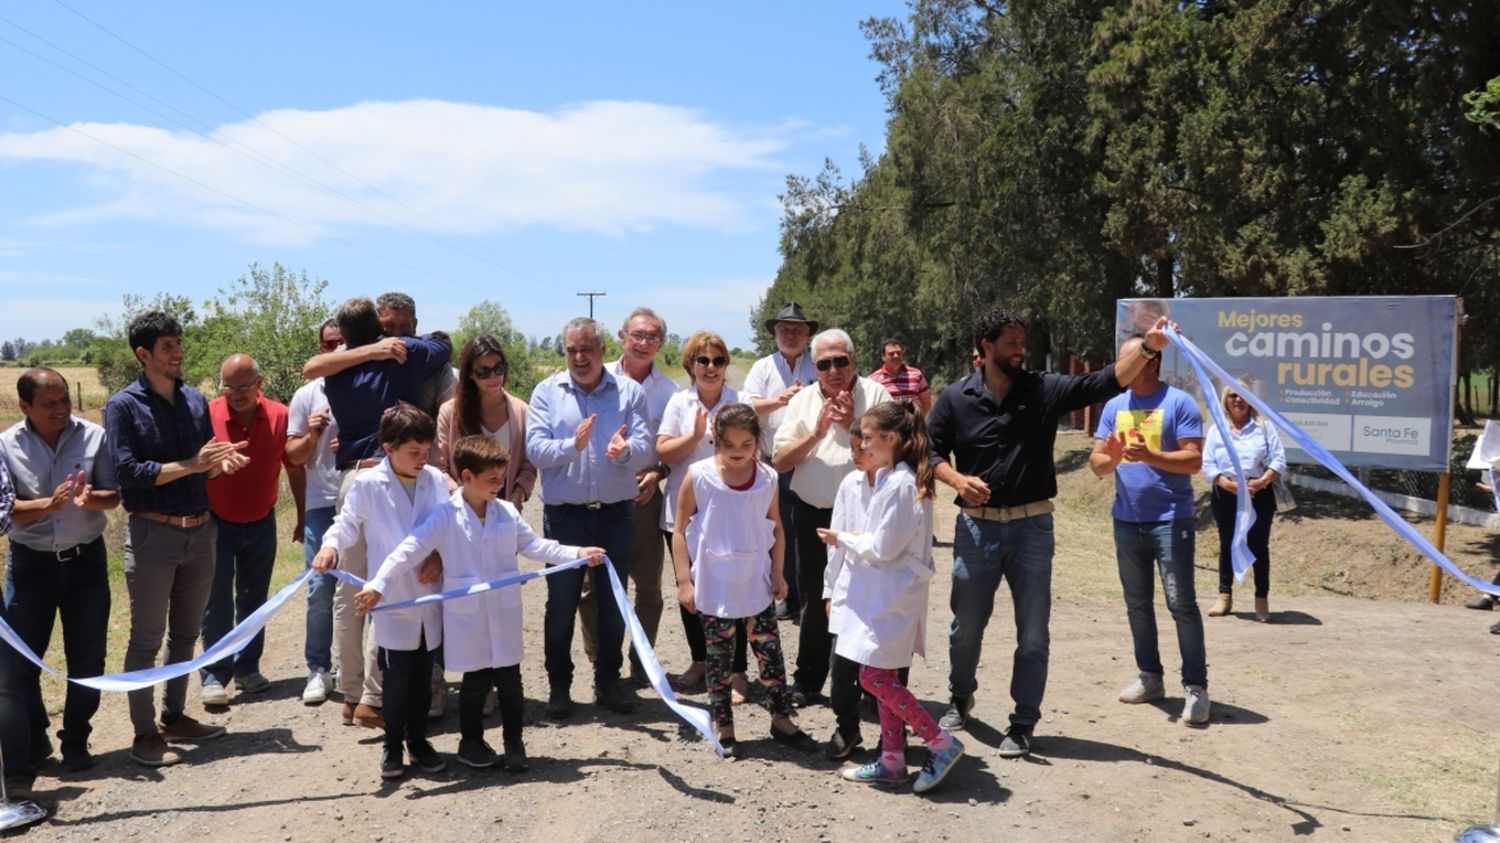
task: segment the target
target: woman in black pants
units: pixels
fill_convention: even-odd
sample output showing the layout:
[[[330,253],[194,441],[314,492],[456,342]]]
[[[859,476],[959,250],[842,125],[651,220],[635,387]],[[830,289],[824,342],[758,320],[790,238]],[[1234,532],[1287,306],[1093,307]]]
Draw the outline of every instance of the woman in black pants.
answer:
[[[1255,620],[1269,622],[1269,536],[1276,507],[1273,483],[1286,469],[1285,452],[1276,429],[1260,422],[1254,409],[1231,387],[1225,387],[1221,397],[1233,441],[1225,443],[1216,426],[1211,426],[1205,438],[1203,471],[1212,486],[1211,507],[1219,535],[1219,598],[1208,614],[1215,617],[1227,615],[1232,609],[1233,570],[1230,551],[1237,507],[1237,477],[1227,449],[1234,448],[1246,476],[1255,518],[1246,538],[1247,547],[1254,556]]]

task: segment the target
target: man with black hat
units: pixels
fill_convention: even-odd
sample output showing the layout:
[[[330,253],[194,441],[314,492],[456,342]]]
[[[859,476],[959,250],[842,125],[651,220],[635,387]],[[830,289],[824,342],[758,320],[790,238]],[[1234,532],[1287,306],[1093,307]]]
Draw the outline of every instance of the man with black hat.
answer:
[[[740,397],[753,408],[762,419],[761,456],[768,463],[773,453],[776,432],[785,414],[785,406],[804,386],[815,382],[817,374],[811,356],[807,352],[809,339],[818,329],[820,323],[807,319],[799,305],[789,301],[775,316],[764,323],[766,329],[775,339],[777,351],[755,362],[746,376]],[[797,617],[800,604],[796,561],[795,544],[788,540],[783,570],[789,587],[786,603],[778,605],[778,618]],[[781,474],[779,482],[779,509],[784,531],[791,536],[793,508],[797,499],[790,487],[793,472],[789,470]]]

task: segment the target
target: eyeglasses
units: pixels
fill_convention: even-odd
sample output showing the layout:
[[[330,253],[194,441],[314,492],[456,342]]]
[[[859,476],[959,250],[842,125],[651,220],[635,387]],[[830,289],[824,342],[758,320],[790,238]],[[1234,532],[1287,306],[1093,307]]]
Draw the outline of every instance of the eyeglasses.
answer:
[[[634,332],[631,332],[626,335],[633,342],[645,345],[657,345],[662,343],[663,339],[660,335]]]
[[[839,355],[832,357],[823,359],[816,362],[816,370],[825,372],[832,368],[836,367],[840,369],[847,367],[850,363],[850,358],[845,355]]]
[[[694,358],[694,362],[698,365],[706,367],[711,366],[718,368],[724,368],[728,362],[728,358],[721,356],[711,357],[701,355]]]
[[[236,385],[220,384],[220,390],[226,394],[230,393],[247,394],[252,392],[259,388],[259,382],[243,385]]]
[[[472,372],[474,379],[484,380],[496,377],[507,375],[507,365],[503,362],[490,367],[475,367]]]
[[[332,351],[338,348],[342,344],[342,340],[338,339],[334,339],[330,340],[322,340],[320,343],[320,349],[323,351]]]

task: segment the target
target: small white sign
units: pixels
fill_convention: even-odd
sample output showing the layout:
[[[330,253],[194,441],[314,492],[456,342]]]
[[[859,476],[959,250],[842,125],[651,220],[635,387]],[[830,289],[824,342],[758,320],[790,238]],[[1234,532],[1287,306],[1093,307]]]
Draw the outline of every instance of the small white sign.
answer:
[[[1329,451],[1351,451],[1351,417],[1346,415],[1284,412],[1283,415]]]
[[[1431,419],[1424,417],[1372,416],[1357,415],[1353,417],[1353,450],[1357,452],[1408,455],[1427,455],[1430,449]]]

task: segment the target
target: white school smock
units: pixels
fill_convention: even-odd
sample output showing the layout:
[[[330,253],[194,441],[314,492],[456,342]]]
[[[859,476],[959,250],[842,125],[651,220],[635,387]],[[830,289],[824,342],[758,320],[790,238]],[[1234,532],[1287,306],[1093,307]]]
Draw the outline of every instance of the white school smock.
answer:
[[[860,664],[878,668],[895,669],[911,665],[913,653],[925,655],[925,630],[929,582],[935,571],[931,551],[933,509],[931,500],[918,500],[915,476],[910,467],[902,463],[879,472],[867,519],[866,531],[859,534],[841,533],[838,546],[846,550],[849,579],[845,604],[829,626],[839,631],[835,653]]]
[[[830,529],[846,532],[864,532],[869,510],[874,493],[874,487],[869,481],[865,472],[857,470],[843,478],[836,496],[830,523]],[[850,578],[850,566],[847,561],[848,551],[841,547],[829,547],[828,552],[828,563],[825,570],[822,598],[831,601],[829,634],[837,635],[838,631],[832,626],[833,618],[837,616],[837,607],[845,606]]]
[[[741,492],[726,486],[713,457],[690,465],[697,512],[692,516],[684,533],[691,563],[690,570],[699,611],[720,618],[744,618],[756,616],[772,603],[771,572],[771,552],[775,539],[774,522],[767,516],[777,485],[778,473],[763,464],[755,463],[755,477],[750,488]]]
[[[342,551],[356,544],[362,531],[366,541],[368,560],[384,560],[448,495],[447,479],[441,471],[431,465],[425,466],[417,478],[413,496],[409,498],[387,459],[377,466],[360,473],[353,482],[343,505],[323,539],[323,546]],[[442,617],[439,605],[433,604],[371,614],[375,642],[386,649],[409,651],[416,650],[424,635],[427,650],[435,649],[442,644]],[[398,602],[438,592],[438,584],[421,585],[414,569],[389,578],[382,598],[389,602]],[[369,571],[373,578],[381,573],[377,565]]]
[[[705,434],[686,457],[677,462],[667,480],[667,489],[660,519],[660,529],[670,532],[674,527],[676,508],[681,486],[687,467],[700,460],[711,458],[714,454],[714,443],[712,437],[713,423],[720,409],[739,400],[738,391],[726,386],[722,388],[720,399],[712,408],[705,407],[699,398],[695,385],[674,394],[668,402],[658,432],[658,444],[662,437],[673,438],[689,433],[695,428],[697,409],[702,408],[709,412]]]
[[[465,588],[520,573],[518,554],[551,566],[580,558],[580,548],[541,538],[532,531],[508,501],[489,501],[483,523],[463,498],[461,489],[439,506],[386,558],[369,584],[383,595],[382,602],[392,602],[383,588],[391,578],[416,570],[422,559],[435,550],[441,554],[443,564],[442,591]],[[441,603],[445,635],[444,654],[446,669],[462,672],[519,665],[523,658],[522,585],[513,585]]]

